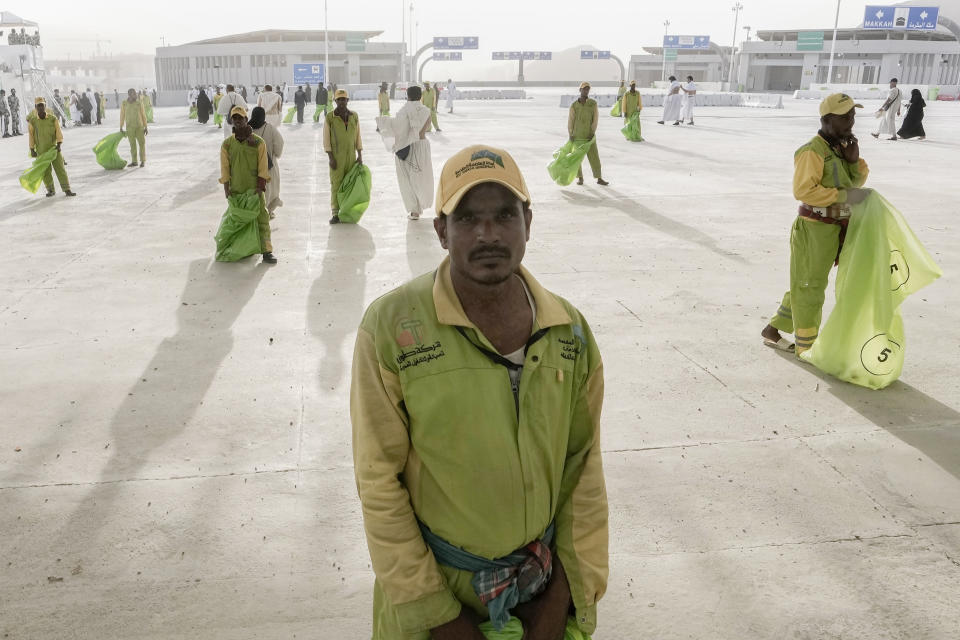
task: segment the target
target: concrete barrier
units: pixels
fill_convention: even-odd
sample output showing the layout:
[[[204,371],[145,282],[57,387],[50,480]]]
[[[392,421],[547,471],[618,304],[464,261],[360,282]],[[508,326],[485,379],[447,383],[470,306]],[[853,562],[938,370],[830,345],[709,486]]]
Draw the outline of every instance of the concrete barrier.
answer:
[[[699,107],[731,106],[755,108],[783,109],[783,96],[778,94],[735,93],[725,92],[697,92],[695,105]],[[649,93],[640,91],[643,107],[662,107],[665,97],[664,93]],[[598,106],[601,110],[612,108],[617,99],[616,94],[599,94],[590,96],[598,102]],[[560,108],[568,108],[579,97],[575,95],[561,95]]]

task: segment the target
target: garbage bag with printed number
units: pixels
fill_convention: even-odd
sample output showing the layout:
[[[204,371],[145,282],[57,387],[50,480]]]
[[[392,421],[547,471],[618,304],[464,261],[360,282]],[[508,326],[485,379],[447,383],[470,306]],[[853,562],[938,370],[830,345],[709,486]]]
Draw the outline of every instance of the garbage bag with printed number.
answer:
[[[547,167],[549,175],[558,185],[565,186],[571,184],[576,177],[583,160],[590,148],[595,142],[595,137],[588,141],[568,141],[553,154],[554,160]]]
[[[358,222],[368,207],[370,202],[372,183],[371,171],[364,164],[356,163],[345,175],[340,185],[337,196],[340,209],[338,216],[342,223],[354,223]]]
[[[512,618],[501,631],[496,631],[491,622],[488,621],[481,624],[479,628],[487,640],[522,640],[524,636],[524,632],[521,621],[516,618]],[[568,618],[567,625],[563,636],[563,640],[591,640],[589,636],[578,629],[576,622],[573,618]]]
[[[257,219],[263,206],[262,196],[253,189],[244,193],[231,195],[228,199],[228,206],[222,218],[217,232],[214,238],[216,243],[216,252],[215,257],[217,261],[228,262],[236,261],[261,252],[261,243]]]
[[[44,174],[50,167],[57,155],[58,149],[54,146],[34,159],[31,167],[22,174],[19,179],[21,186],[30,192],[35,194],[43,180]]]
[[[283,123],[287,124],[292,123],[294,117],[296,112],[296,106],[289,108],[282,121]]]
[[[118,153],[117,149],[119,144],[127,135],[119,131],[106,136],[97,143],[93,148],[96,158],[97,163],[104,168],[108,170],[117,170],[122,169],[126,166],[126,162]]]
[[[621,101],[618,99],[613,106],[610,111],[610,116],[616,117],[620,117],[622,115],[621,106]]]
[[[627,124],[620,130],[628,141],[643,141],[641,133],[641,127],[639,119],[639,111],[635,111],[627,120]]]
[[[914,234],[900,212],[874,191],[860,204],[854,205],[840,259],[836,283],[836,305],[811,349],[799,356],[823,371],[842,380],[873,389],[882,389],[899,378],[904,363],[905,333],[899,306],[907,297],[936,280],[943,273]]]

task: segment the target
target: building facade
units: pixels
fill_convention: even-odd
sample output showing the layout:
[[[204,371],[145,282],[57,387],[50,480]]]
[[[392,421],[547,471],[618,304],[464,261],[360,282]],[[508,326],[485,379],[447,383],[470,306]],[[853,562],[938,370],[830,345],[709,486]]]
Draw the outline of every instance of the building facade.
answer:
[[[260,86],[267,84],[293,83],[293,64],[298,63],[323,63],[325,44],[323,30],[266,30],[222,37],[175,46],[156,48],[155,68],[157,86],[161,91],[184,90],[197,85],[212,85],[229,83],[248,86]],[[330,31],[327,82],[339,84],[364,84],[398,80],[403,50],[402,43],[370,42],[382,31]]]

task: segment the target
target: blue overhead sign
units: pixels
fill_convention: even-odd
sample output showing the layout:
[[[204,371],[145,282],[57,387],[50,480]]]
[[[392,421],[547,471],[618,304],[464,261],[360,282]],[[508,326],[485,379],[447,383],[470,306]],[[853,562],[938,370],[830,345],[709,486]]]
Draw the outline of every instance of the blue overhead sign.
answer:
[[[542,52],[526,51],[522,53],[525,60],[552,60],[552,52]]]
[[[519,51],[500,51],[492,53],[492,60],[519,60],[523,57],[523,52]]]
[[[924,31],[934,31],[937,26],[939,7],[897,6],[884,6],[866,5],[863,28],[867,29],[906,30]]]
[[[433,37],[433,49],[478,49],[479,45],[479,37]]]
[[[456,51],[449,51],[447,52],[434,52],[432,59],[436,61],[462,61],[462,52]]]
[[[492,53],[492,60],[552,60],[552,52],[517,51],[501,51]]]
[[[320,84],[325,83],[324,63],[293,63],[293,85],[314,84]]]
[[[611,58],[611,51],[581,50],[580,53],[580,60],[586,60],[609,59]]]
[[[710,36],[704,36],[665,35],[663,39],[663,47],[673,49],[710,49]]]

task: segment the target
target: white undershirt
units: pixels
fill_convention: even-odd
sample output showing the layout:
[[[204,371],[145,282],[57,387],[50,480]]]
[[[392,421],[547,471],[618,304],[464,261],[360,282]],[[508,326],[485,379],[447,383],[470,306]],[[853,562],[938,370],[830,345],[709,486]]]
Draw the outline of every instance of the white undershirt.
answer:
[[[520,377],[522,373],[522,367],[525,361],[525,354],[526,344],[510,354],[503,354],[505,358],[511,362],[520,366],[520,369],[508,369],[511,383],[514,388],[518,387]],[[535,326],[536,318],[536,303],[527,285],[521,276],[516,275],[522,285],[532,312],[533,326]]]

